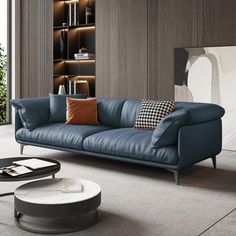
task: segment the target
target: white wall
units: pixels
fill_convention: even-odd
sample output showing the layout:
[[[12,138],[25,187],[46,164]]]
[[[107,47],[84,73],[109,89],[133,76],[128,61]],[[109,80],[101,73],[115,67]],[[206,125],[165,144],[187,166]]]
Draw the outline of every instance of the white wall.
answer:
[[[12,78],[12,99],[16,98],[20,98],[20,77],[21,73],[20,68],[20,50],[21,52],[20,39],[20,1],[18,0],[12,0],[12,46],[12,72],[11,70]],[[14,125],[15,110],[13,109],[12,109],[12,121]]]

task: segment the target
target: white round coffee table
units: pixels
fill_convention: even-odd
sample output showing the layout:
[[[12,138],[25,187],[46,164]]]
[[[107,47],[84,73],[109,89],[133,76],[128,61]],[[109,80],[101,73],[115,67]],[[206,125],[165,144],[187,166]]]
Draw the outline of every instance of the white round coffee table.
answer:
[[[23,185],[16,189],[14,194],[15,214],[15,218],[17,226],[25,230],[36,233],[55,233],[53,234],[72,232],[88,228],[96,222],[99,215],[97,208],[98,208],[101,202],[101,189],[99,185],[91,181],[82,179],[76,179],[58,178],[56,179],[48,179],[31,182]],[[79,190],[80,182],[82,185],[82,191]]]

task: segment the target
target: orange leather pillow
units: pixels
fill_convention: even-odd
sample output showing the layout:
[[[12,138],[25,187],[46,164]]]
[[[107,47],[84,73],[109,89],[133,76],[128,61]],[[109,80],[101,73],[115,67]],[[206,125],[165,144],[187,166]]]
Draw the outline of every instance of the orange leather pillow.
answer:
[[[99,124],[97,118],[97,102],[96,98],[88,99],[79,99],[67,98],[67,119],[66,124],[90,124],[95,125]]]

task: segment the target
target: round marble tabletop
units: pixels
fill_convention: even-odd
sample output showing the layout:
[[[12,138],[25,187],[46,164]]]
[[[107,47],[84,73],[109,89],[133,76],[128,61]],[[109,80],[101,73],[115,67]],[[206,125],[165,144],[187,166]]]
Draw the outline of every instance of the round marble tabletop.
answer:
[[[15,214],[16,222],[19,227],[32,232],[41,233],[61,233],[70,232],[87,228],[98,216],[97,209],[101,202],[101,189],[99,185],[91,181],[83,179],[59,178],[54,179],[47,179],[35,181],[25,184],[16,189],[14,194],[15,206]],[[31,217],[49,218],[53,219],[64,218],[70,219],[71,223],[71,217],[75,217],[80,219],[76,224],[70,228],[57,228],[53,227],[53,232],[48,224],[44,229],[39,229],[33,224],[37,224],[37,220],[30,225],[23,225],[23,220],[21,221],[22,218],[27,216]],[[55,227],[55,222],[52,223]]]

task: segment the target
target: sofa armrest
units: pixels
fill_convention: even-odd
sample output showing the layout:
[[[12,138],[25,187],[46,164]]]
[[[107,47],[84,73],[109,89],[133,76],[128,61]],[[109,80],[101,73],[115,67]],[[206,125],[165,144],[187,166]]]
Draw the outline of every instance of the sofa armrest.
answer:
[[[32,99],[21,99],[11,100],[11,105],[13,105],[14,106],[16,110],[16,114],[18,114],[20,118],[22,125],[26,128],[30,130],[32,130],[36,128],[42,124],[47,123],[49,119],[49,109],[50,107],[49,98],[34,98]]]
[[[152,146],[158,148],[165,146],[177,144],[178,140],[178,132],[181,127],[191,125],[199,124],[208,122],[220,119],[224,115],[225,111],[221,106],[214,104],[203,103],[183,102],[176,102],[175,111],[167,116],[163,119],[161,121],[157,126],[153,133],[152,140]]]
[[[178,133],[178,154],[179,158],[178,169],[180,169],[194,164],[208,158],[213,157],[220,153],[222,148],[222,124],[221,119],[216,120],[199,124],[181,127]]]
[[[221,106],[214,104],[205,103],[185,102],[176,102],[175,109],[176,110],[181,110],[183,109],[189,112],[189,118],[188,123],[189,125],[202,123],[207,122],[214,120],[220,119],[224,115],[225,111]]]

